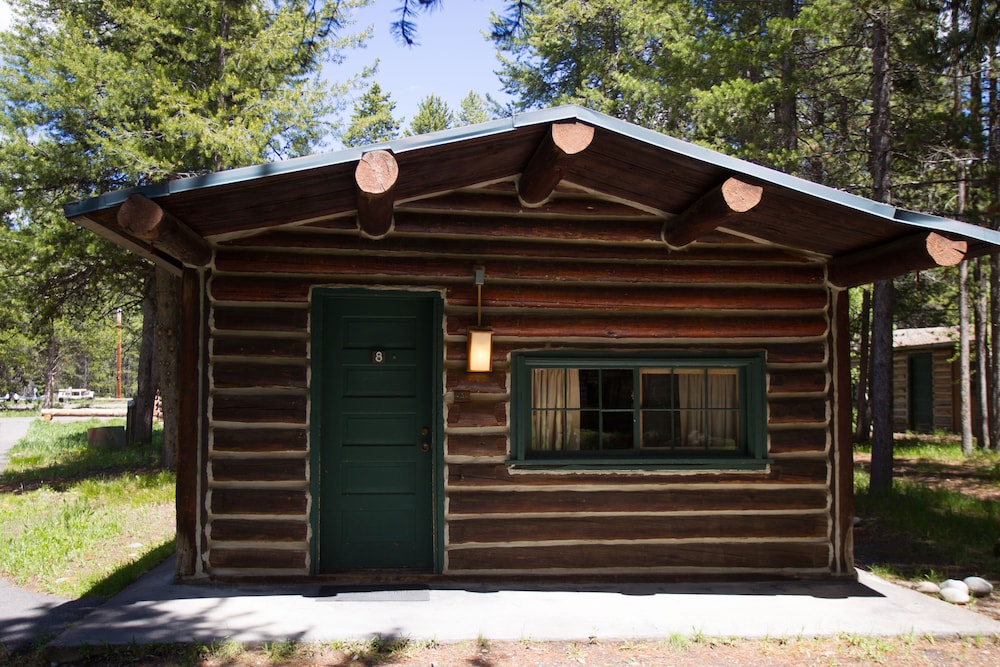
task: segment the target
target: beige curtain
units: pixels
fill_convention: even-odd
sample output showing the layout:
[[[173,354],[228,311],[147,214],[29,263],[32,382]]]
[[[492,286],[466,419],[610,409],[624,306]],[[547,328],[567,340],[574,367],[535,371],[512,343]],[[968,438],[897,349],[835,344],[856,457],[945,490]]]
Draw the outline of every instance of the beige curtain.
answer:
[[[575,369],[534,369],[532,373],[532,448],[537,451],[576,451],[580,449],[580,392],[579,371]]]
[[[709,370],[700,369],[689,371],[677,371],[682,447],[720,447],[735,443],[738,438],[738,397],[737,372],[725,369]]]

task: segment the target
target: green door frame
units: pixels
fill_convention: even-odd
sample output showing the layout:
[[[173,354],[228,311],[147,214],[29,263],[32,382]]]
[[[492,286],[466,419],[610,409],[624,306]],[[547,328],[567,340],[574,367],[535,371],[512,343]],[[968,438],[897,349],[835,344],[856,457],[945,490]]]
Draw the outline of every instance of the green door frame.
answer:
[[[310,470],[309,489],[311,497],[310,510],[310,570],[312,574],[319,574],[320,552],[320,491],[321,449],[323,422],[321,409],[325,387],[315,379],[321,377],[324,358],[324,311],[328,306],[326,297],[376,299],[381,296],[402,299],[424,300],[431,309],[431,321],[436,327],[431,336],[432,358],[431,382],[433,419],[431,428],[432,462],[431,468],[432,484],[433,561],[435,574],[444,571],[444,417],[443,368],[444,353],[443,342],[443,299],[440,293],[429,291],[380,290],[359,288],[313,288],[310,298],[310,353],[311,357],[309,451]]]

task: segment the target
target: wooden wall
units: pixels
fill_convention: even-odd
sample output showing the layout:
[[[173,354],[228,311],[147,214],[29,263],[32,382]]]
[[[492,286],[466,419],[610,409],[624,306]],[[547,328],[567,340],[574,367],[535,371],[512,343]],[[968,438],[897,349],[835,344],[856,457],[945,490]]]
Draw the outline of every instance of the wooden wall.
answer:
[[[659,241],[662,220],[552,220],[496,215],[488,218],[397,209],[393,233],[379,241],[359,239],[352,217],[220,243],[208,285],[210,308],[210,388],[203,569],[214,576],[309,573],[309,297],[313,286],[380,286],[442,290],[445,300],[445,573],[458,575],[583,574],[606,575],[829,574],[834,568],[834,519],[831,499],[833,410],[829,342],[832,313],[823,265],[778,248],[765,247],[723,235],[673,254]],[[767,351],[768,456],[775,461],[766,472],[531,472],[508,469],[510,354],[514,350],[553,349]],[[486,265],[482,320],[495,330],[495,372],[471,375],[464,372],[466,328],[476,320],[476,294],[472,277],[475,264]],[[469,400],[454,401],[460,389]]]

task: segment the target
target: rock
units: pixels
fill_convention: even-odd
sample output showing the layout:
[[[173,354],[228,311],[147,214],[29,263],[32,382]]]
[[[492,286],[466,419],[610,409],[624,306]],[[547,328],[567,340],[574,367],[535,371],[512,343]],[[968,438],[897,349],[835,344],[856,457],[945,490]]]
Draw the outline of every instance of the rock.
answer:
[[[968,587],[970,594],[976,597],[986,597],[992,594],[993,586],[990,582],[980,577],[971,576],[964,579],[963,581]]]
[[[967,592],[957,587],[942,588],[940,595],[946,601],[955,604],[965,604],[969,602],[971,598]]]
[[[919,583],[915,586],[915,590],[922,593],[935,594],[940,593],[941,589],[936,583],[928,581],[924,581]]]
[[[939,584],[942,591],[949,589],[957,589],[967,596],[969,593],[969,586],[962,581],[953,579],[949,579]]]

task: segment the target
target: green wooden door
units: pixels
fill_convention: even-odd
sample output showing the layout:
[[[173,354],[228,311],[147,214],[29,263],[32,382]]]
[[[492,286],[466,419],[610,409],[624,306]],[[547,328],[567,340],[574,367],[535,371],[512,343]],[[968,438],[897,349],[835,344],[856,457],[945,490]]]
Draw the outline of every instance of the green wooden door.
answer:
[[[933,358],[931,353],[919,353],[908,356],[909,428],[914,432],[929,432],[933,430],[934,424],[933,377]]]
[[[435,296],[377,292],[329,292],[319,293],[314,304],[318,328],[313,334],[314,386],[319,388],[314,414],[318,461],[317,572],[332,572],[363,569],[432,569],[434,565],[434,468],[436,429],[434,321],[437,301]]]

